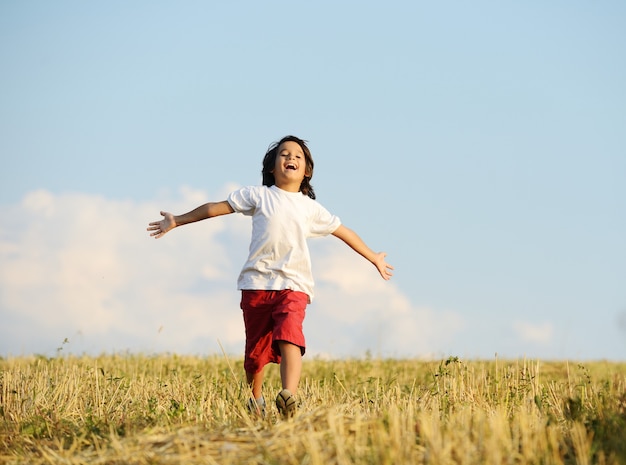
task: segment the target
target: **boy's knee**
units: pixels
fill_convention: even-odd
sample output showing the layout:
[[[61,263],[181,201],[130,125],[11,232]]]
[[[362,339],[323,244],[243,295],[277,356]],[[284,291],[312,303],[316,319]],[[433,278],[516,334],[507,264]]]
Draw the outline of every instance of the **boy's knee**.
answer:
[[[300,355],[304,355],[304,348],[296,344],[283,340],[279,340],[275,341],[277,348],[283,358],[286,354],[293,354],[297,353]]]

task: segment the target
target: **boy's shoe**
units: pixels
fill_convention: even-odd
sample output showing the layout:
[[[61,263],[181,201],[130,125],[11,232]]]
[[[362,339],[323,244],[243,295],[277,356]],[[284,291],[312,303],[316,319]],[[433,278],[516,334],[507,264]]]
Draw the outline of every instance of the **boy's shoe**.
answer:
[[[294,416],[296,409],[296,401],[294,397],[289,390],[284,389],[276,396],[276,405],[279,412],[284,418],[290,418]]]
[[[263,396],[257,399],[249,398],[247,406],[248,410],[251,415],[255,415],[264,418],[266,414],[266,404],[265,400]]]

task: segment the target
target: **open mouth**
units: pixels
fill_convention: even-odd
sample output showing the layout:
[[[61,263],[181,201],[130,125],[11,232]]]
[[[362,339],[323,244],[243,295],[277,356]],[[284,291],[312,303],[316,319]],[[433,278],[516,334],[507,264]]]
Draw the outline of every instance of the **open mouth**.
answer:
[[[297,169],[296,165],[290,163],[286,165],[285,169],[290,170],[297,170]]]

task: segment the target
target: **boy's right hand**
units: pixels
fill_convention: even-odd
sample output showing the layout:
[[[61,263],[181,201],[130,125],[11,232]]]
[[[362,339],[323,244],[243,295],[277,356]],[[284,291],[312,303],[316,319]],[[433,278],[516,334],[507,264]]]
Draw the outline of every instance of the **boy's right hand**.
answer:
[[[157,239],[161,237],[169,231],[177,226],[174,217],[173,213],[165,212],[161,211],[160,214],[164,217],[161,221],[157,221],[149,223],[149,228],[148,226],[147,231],[152,231],[150,235]]]

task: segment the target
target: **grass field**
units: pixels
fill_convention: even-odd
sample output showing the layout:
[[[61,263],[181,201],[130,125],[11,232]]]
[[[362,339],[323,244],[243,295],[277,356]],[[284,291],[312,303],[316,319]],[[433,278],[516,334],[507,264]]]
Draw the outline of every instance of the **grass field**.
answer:
[[[298,414],[291,420],[281,420],[271,402],[280,388],[277,366],[268,367],[265,395],[270,406],[266,419],[251,418],[245,407],[248,391],[243,382],[242,360],[223,357],[153,356],[125,354],[94,357],[24,357],[0,359],[0,463],[59,464],[453,464],[626,464],[626,363],[592,362],[586,363],[527,360],[464,361],[454,357],[437,361],[364,359],[333,361],[305,359]]]

